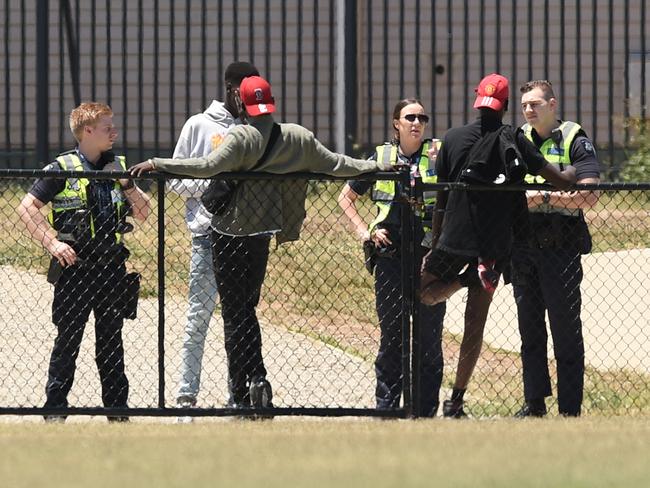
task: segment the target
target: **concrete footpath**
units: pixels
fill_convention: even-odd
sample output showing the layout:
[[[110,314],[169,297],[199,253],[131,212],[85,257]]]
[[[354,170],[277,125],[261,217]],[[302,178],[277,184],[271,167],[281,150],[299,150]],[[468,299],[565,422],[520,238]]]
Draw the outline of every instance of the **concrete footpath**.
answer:
[[[582,313],[586,360],[587,364],[600,370],[605,370],[622,368],[650,373],[650,249],[599,253],[583,256],[584,279],[582,285]],[[504,286],[502,281],[494,299],[486,327],[485,341],[493,347],[519,352],[520,340],[517,326],[516,309],[511,286]],[[453,333],[462,333],[466,293],[458,292],[448,303],[445,329]],[[549,351],[552,351],[552,340],[549,333]]]
[[[314,338],[267,323],[262,317],[262,333],[265,364],[272,382],[276,407],[295,406],[315,407],[324,405],[369,408],[374,406],[374,379],[373,364]],[[45,280],[45,276],[34,272],[17,271],[10,266],[0,266],[0,298],[5,307],[0,307],[0,396],[2,406],[25,406],[42,405],[45,400],[44,386],[47,378],[47,367],[56,329],[51,322],[52,287]],[[133,407],[154,407],[158,405],[158,392],[161,385],[157,360],[164,349],[165,374],[163,380],[167,407],[174,407],[177,392],[187,304],[187,298],[180,296],[166,296],[164,338],[159,335],[158,301],[154,298],[140,299],[137,320],[126,320],[123,331],[126,369],[130,384],[129,405]],[[227,402],[227,372],[221,316],[215,313],[205,344],[201,382],[200,407],[221,407]],[[94,360],[94,320],[92,316],[86,327],[77,366],[74,384],[69,397],[72,406],[101,405],[101,388]]]

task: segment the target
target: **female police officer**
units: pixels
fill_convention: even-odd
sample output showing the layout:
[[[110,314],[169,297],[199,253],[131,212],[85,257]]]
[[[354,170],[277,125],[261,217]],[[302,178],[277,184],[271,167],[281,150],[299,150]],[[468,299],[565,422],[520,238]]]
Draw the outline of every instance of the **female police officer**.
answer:
[[[373,197],[378,208],[378,215],[368,228],[360,216],[355,201],[372,187],[372,181],[348,181],[339,197],[339,204],[353,225],[357,234],[362,241],[370,241],[375,245],[376,265],[374,270],[376,305],[381,331],[380,344],[375,366],[377,380],[376,391],[376,404],[378,410],[391,410],[399,407],[402,390],[402,291],[401,234],[401,211],[396,199],[404,190],[400,182],[388,181],[374,182]],[[429,159],[428,152],[434,142],[424,137],[424,130],[429,120],[421,103],[415,99],[405,99],[398,102],[393,111],[392,124],[394,131],[392,140],[377,147],[371,159],[407,166],[412,180],[418,179],[426,183],[436,183],[435,161]],[[417,415],[425,417],[435,416],[438,406],[438,396],[443,374],[443,360],[441,346],[441,334],[445,309],[445,302],[430,307],[422,305],[420,315],[422,321],[420,329],[421,359],[419,372],[421,391],[418,404],[414,406]],[[416,257],[419,264],[427,249],[426,242],[431,240],[424,225],[425,212],[416,212],[419,247],[420,251]],[[425,192],[417,197],[424,199],[425,209],[434,207],[435,197],[433,192]]]

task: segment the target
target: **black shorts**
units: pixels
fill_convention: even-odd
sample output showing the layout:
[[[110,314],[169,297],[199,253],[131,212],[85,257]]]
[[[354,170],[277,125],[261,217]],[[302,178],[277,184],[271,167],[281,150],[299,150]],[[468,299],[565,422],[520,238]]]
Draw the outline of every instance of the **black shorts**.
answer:
[[[426,255],[424,261],[422,269],[427,272],[436,276],[442,281],[448,283],[452,282],[457,278],[459,273],[467,266],[477,267],[478,261],[478,257],[465,256],[453,254],[447,252],[440,249],[434,249]]]

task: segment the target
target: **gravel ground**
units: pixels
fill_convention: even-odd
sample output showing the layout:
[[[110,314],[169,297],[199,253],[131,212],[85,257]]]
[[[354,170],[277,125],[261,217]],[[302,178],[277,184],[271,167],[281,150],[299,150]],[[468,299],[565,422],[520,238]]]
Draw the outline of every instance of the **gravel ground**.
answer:
[[[583,315],[587,363],[601,370],[624,368],[650,373],[650,329],[648,325],[650,294],[647,279],[650,274],[650,250],[634,250],[584,256]],[[333,407],[337,406],[365,408],[374,406],[374,374],[372,362],[364,360],[306,336],[269,323],[261,317],[265,362],[274,391],[275,406]],[[0,267],[0,297],[4,305],[0,310],[0,405],[7,407],[33,407],[43,405],[48,361],[55,333],[50,317],[52,288],[41,274],[18,271],[7,265]],[[125,322],[124,332],[127,372],[130,382],[130,407],[156,407],[158,403],[158,317],[156,299],[141,300],[138,319]],[[220,407],[226,403],[226,366],[221,321],[217,312],[213,319],[207,340],[199,407]],[[186,306],[184,297],[166,297],[166,326],[164,342],[166,407],[174,407]],[[511,287],[501,286],[497,292],[486,330],[486,342],[494,347],[517,352],[520,346]],[[72,406],[101,406],[100,385],[93,358],[94,332],[91,324],[86,330],[70,400]],[[464,309],[464,294],[459,293],[448,302],[445,329],[453,333],[462,333],[462,313]]]
[[[293,333],[265,322],[262,317],[262,325],[265,363],[274,391],[274,404],[279,407],[294,406],[319,407],[372,407],[374,403],[374,371],[371,363],[301,334]],[[50,319],[52,288],[42,275],[31,272],[19,272],[8,266],[0,266],[0,296],[4,305],[0,310],[0,392],[2,406],[41,406],[45,400],[44,389],[50,352],[56,333]],[[130,407],[155,407],[158,401],[158,324],[157,303],[155,299],[141,300],[138,319],[125,322],[124,337],[127,372],[130,383]],[[221,319],[215,314],[207,337],[199,407],[219,407],[226,403],[226,366]],[[184,298],[166,297],[165,364],[165,386],[166,406],[174,406],[186,307]],[[69,400],[72,406],[101,406],[100,385],[94,362],[94,322],[91,315],[77,363],[77,372]]]

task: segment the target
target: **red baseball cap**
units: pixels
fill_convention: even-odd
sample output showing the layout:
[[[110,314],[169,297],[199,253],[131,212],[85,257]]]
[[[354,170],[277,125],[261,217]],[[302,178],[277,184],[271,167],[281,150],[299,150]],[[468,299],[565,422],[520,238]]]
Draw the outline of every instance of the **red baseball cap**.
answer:
[[[251,76],[243,79],[239,87],[240,97],[249,116],[257,116],[265,114],[272,114],[275,110],[275,103],[271,91],[271,86],[266,80],[259,76]]]
[[[498,73],[494,73],[484,77],[475,90],[477,97],[473,106],[475,108],[489,108],[499,112],[503,107],[505,102],[509,97],[509,86],[508,79]]]

